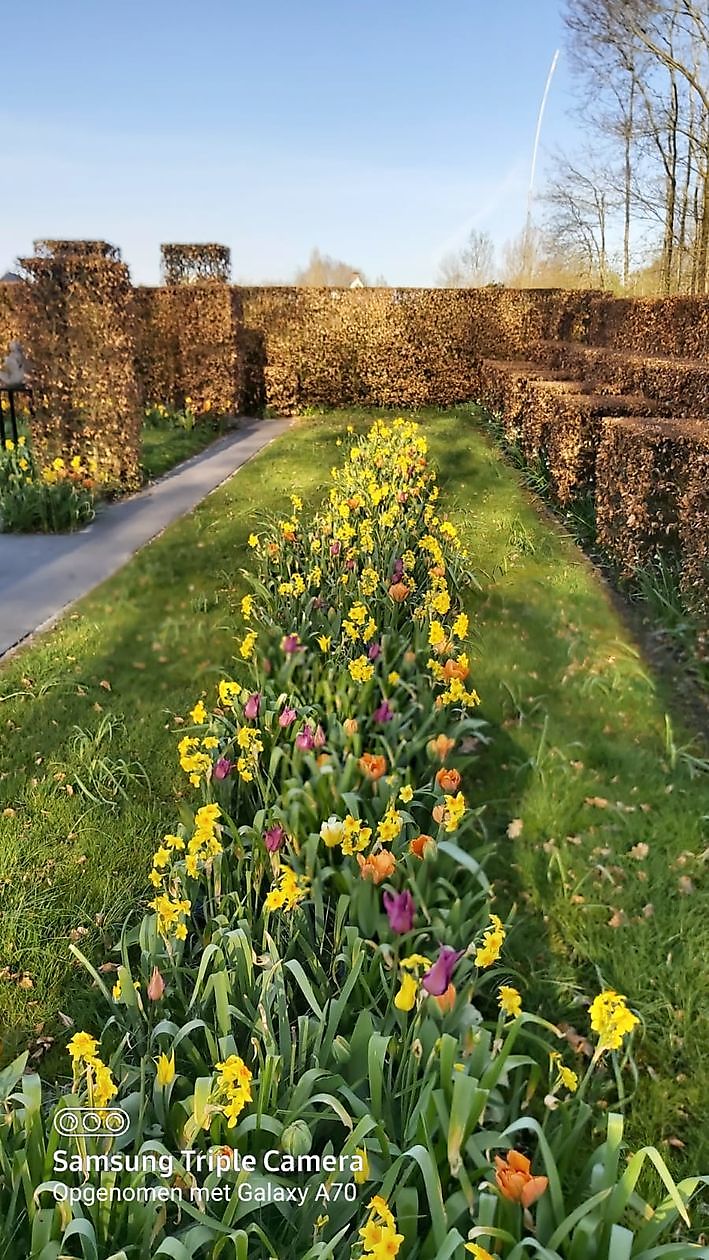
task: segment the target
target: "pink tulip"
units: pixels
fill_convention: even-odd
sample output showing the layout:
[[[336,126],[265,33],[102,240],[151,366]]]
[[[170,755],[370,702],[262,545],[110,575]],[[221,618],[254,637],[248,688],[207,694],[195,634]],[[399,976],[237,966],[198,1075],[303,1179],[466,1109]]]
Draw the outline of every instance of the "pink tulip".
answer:
[[[264,832],[264,840],[266,847],[269,852],[277,852],[281,847],[285,838],[285,832],[283,828],[280,824],[275,824]]]
[[[415,904],[411,893],[407,890],[400,893],[391,893],[385,889],[383,896],[383,901],[391,929],[398,934],[403,934],[412,930],[415,911]]]
[[[424,974],[422,982],[423,986],[430,995],[439,997],[445,994],[452,979],[453,972],[458,961],[465,951],[457,951],[447,946],[442,946],[437,960],[430,969]]]
[[[253,693],[248,698],[244,706],[244,715],[249,720],[257,718],[259,713],[260,707],[261,697],[259,693]]]
[[[380,705],[373,711],[373,720],[379,724],[383,724],[392,720],[394,712],[385,698]]]
[[[297,748],[302,751],[309,751],[313,749],[314,745],[314,733],[311,725],[307,724],[302,729],[296,737],[295,743]]]

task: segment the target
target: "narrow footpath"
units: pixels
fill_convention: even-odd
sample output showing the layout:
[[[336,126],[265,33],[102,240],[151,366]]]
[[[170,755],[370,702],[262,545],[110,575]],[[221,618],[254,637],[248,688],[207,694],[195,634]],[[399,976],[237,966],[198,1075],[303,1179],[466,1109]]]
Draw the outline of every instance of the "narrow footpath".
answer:
[[[28,535],[0,534],[0,657],[32,634],[52,623],[69,605],[119,570],[137,550],[153,539],[175,520],[186,514],[288,427],[289,420],[247,420],[241,421],[237,430],[225,436],[139,493],[105,507],[85,530],[74,534],[54,535]]]

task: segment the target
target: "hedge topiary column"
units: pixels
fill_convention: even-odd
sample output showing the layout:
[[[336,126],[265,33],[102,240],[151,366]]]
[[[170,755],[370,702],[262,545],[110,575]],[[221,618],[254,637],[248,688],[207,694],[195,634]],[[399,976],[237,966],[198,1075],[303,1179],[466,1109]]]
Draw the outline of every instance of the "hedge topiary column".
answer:
[[[126,487],[139,484],[141,414],[136,387],[132,323],[131,288],[128,269],[120,260],[119,251],[104,242],[36,241],[35,256],[22,261],[26,282],[23,339],[31,364],[36,416],[32,427],[35,441],[45,455],[79,456],[96,461],[99,482]]]

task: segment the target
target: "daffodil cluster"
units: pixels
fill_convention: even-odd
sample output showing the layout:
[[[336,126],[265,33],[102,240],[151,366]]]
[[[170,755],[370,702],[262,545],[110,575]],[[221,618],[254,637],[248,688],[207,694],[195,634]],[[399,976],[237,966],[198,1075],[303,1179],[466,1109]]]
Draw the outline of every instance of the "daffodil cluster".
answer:
[[[399,1253],[404,1236],[398,1233],[394,1216],[384,1198],[376,1194],[368,1204],[368,1218],[364,1226],[359,1231],[359,1235],[362,1240],[363,1255],[374,1260],[393,1260]]]
[[[592,1002],[589,1013],[592,1030],[598,1034],[597,1056],[608,1050],[619,1049],[624,1038],[639,1022],[638,1017],[628,1009],[626,997],[609,988],[601,992]]]
[[[238,1055],[232,1054],[225,1060],[216,1064],[216,1068],[218,1075],[213,1094],[213,1100],[220,1108],[230,1127],[234,1125],[246,1105],[252,1101],[251,1084],[253,1073]]]
[[[110,1067],[103,1063],[98,1053],[98,1041],[87,1032],[78,1032],[73,1035],[67,1046],[71,1058],[75,1088],[84,1079],[90,1106],[99,1109],[105,1108],[118,1092]]]
[[[8,437],[0,448],[0,527],[5,532],[51,532],[75,529],[89,521],[94,516],[94,492],[97,484],[98,468],[96,460],[77,455],[66,458],[60,454],[44,465],[25,434],[20,434],[16,442]]]
[[[299,875],[289,867],[283,866],[280,870],[277,882],[265,898],[264,908],[269,911],[284,909],[293,910],[304,899],[307,894],[309,882],[305,877]]]

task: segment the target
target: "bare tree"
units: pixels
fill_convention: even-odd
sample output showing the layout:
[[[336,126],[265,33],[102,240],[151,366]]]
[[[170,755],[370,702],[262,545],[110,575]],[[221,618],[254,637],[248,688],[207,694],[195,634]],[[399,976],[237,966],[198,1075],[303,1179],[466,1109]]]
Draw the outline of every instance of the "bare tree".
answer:
[[[686,162],[696,170],[688,173],[688,183],[694,182],[694,243],[691,287],[693,292],[709,293],[709,11],[704,0],[650,0],[642,5],[636,0],[618,0],[630,33],[664,71],[671,86],[674,128],[681,133],[679,100],[681,94],[686,100],[685,120]],[[672,189],[672,212],[676,211],[676,180]],[[676,159],[677,147],[675,143],[671,156]],[[673,217],[671,228],[674,240],[675,226]]]
[[[489,233],[472,229],[464,246],[458,251],[447,254],[441,261],[439,269],[438,286],[446,288],[473,288],[489,283],[494,279],[494,246]]]
[[[577,164],[562,155],[556,159],[555,172],[542,198],[547,205],[546,235],[559,255],[573,261],[573,266],[581,275],[585,284],[594,287],[607,288],[611,269],[609,255],[609,227],[610,217],[619,204],[619,198],[606,169],[601,169],[588,155]]]
[[[643,284],[657,276],[661,293],[682,291],[705,292],[709,289],[709,10],[705,0],[567,0],[566,24],[569,31],[571,59],[578,76],[585,124],[619,151],[622,198],[623,286],[631,284],[632,238],[638,248],[642,234],[655,235],[655,254],[659,265],[642,266]]]
[[[577,73],[580,90],[580,112],[586,133],[591,125],[613,149],[619,147],[621,151],[622,250],[622,286],[627,289],[631,267],[634,180],[638,149],[639,126],[638,111],[638,85],[648,60],[627,37],[627,30],[618,11],[617,0],[569,0],[565,20],[569,36],[569,52],[572,65]]]
[[[299,286],[320,287],[349,287],[356,275],[366,284],[364,274],[357,268],[330,256],[321,254],[318,249],[314,247],[307,266],[297,271],[295,278],[295,284]]]

